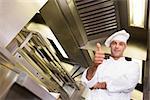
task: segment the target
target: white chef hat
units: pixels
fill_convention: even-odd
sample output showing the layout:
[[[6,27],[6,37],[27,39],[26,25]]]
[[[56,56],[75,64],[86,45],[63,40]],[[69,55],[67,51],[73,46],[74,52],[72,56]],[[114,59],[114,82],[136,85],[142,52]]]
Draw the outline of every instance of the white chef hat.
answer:
[[[114,40],[118,40],[123,42],[126,43],[129,38],[130,34],[129,36],[129,32],[128,34],[125,30],[121,30],[121,31],[116,32],[113,34],[108,38],[107,39],[104,44],[107,46],[105,47],[109,47],[111,42]]]

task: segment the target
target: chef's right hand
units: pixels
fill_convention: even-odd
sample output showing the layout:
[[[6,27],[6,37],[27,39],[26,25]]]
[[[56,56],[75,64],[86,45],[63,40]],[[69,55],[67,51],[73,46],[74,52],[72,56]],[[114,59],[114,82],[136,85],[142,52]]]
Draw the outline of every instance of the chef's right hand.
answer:
[[[88,68],[87,72],[86,77],[88,80],[91,80],[94,76],[99,64],[101,64],[103,61],[105,56],[101,48],[101,47],[100,43],[97,43],[96,46],[97,49],[96,49],[94,57],[93,64],[92,66]]]
[[[96,67],[103,62],[105,56],[103,51],[102,51],[100,43],[97,43],[96,46],[97,50],[96,48],[94,59],[94,64]]]

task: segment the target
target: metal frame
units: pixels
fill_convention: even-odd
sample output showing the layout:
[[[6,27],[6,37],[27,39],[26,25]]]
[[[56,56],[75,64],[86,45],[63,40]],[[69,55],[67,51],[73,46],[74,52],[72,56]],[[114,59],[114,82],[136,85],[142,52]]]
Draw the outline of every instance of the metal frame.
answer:
[[[75,81],[74,80],[64,68],[59,59],[53,51],[51,50],[50,45],[51,45],[48,39],[44,38],[40,33],[32,31],[25,29],[24,29],[15,37],[15,41],[17,41],[17,47],[16,45],[14,49],[12,46],[9,50],[9,48],[7,48],[15,57],[19,63],[21,65],[25,67],[29,72],[30,73],[40,81],[45,84],[47,88],[51,91],[53,91],[58,92],[56,88],[58,83],[59,87],[60,86],[63,88],[64,85],[70,86],[75,89],[79,89]],[[44,50],[44,52],[48,55],[51,60],[50,62],[46,57],[40,50],[40,49]],[[50,79],[55,80],[56,84],[51,83]],[[67,92],[64,88],[64,90],[67,94]],[[52,86],[55,85],[56,87]]]

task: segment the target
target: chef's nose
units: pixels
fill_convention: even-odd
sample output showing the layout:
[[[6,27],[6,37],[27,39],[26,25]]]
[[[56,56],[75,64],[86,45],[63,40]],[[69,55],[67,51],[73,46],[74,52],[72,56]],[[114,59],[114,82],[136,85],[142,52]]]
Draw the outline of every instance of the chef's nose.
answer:
[[[117,44],[116,42],[116,48],[120,47],[119,46],[118,42]]]

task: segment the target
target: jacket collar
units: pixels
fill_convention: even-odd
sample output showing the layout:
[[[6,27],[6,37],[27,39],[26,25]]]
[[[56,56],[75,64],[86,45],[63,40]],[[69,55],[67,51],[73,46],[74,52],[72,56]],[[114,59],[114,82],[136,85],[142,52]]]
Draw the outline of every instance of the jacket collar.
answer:
[[[110,60],[115,61],[125,61],[125,57],[120,57],[120,58],[116,60],[112,57],[110,55]]]

